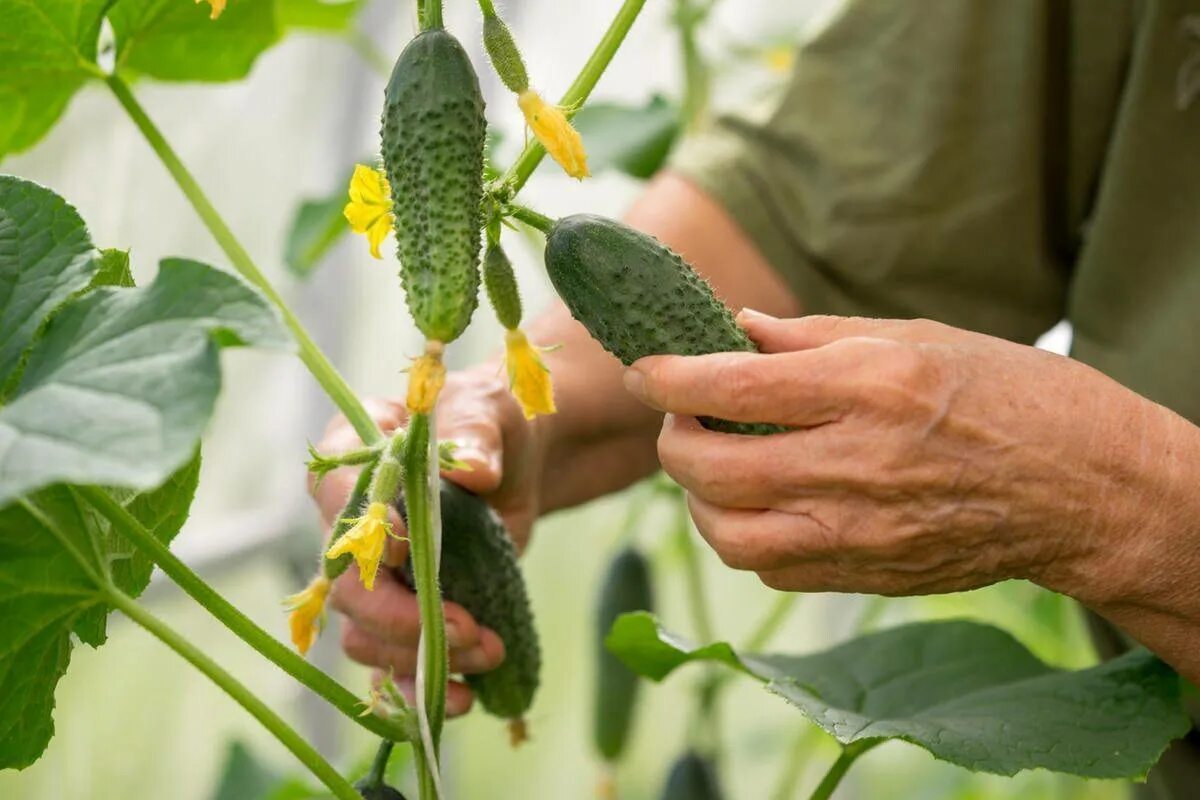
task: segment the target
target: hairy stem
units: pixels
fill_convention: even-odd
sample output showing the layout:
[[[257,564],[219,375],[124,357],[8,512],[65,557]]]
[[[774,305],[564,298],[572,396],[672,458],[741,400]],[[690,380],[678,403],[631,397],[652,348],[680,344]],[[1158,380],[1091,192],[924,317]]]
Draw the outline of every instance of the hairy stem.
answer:
[[[625,0],[609,27],[574,81],[559,101],[569,115],[575,114],[587,99],[613,58],[645,4],[646,0]],[[511,196],[519,192],[545,156],[547,150],[534,138],[527,145],[513,165],[500,180]]]
[[[809,800],[828,800],[836,789],[847,772],[858,758],[873,747],[879,744],[882,740],[856,742],[844,747],[839,756],[829,769],[821,781],[810,796]]]
[[[555,224],[554,220],[526,206],[515,204],[510,204],[505,207],[508,215],[536,229],[544,234],[548,234]]]
[[[211,680],[256,719],[290,751],[340,800],[361,800],[359,793],[295,730],[258,698],[256,694],[235,678],[198,647],[111,584],[106,591],[107,600],[129,618],[168,646]]]
[[[434,29],[443,27],[443,5],[442,0],[422,0],[423,14],[421,17],[421,24],[422,30]]]
[[[383,438],[380,430],[363,405],[317,346],[285,301],[254,262],[205,195],[197,182],[121,78],[114,74],[105,77],[105,82],[166,168],[237,271],[264,294],[277,308],[297,343],[300,358],[330,398],[344,414],[365,444],[370,445]]]
[[[227,628],[260,654],[350,718],[371,732],[388,739],[403,740],[407,738],[403,727],[375,715],[362,715],[362,701],[330,676],[308,662],[254,623],[179,559],[143,525],[105,491],[96,487],[78,487],[75,491],[111,523],[114,529],[130,541],[156,564],[166,575]]]

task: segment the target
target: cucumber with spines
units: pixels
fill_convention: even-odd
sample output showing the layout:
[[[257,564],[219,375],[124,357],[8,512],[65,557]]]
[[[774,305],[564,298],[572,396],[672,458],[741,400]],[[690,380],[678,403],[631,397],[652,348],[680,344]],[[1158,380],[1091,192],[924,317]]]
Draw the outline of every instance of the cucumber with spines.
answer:
[[[650,567],[644,556],[633,547],[624,547],[611,561],[602,584],[596,617],[597,651],[597,672],[594,711],[593,741],[602,758],[611,763],[619,759],[629,740],[639,691],[640,678],[605,647],[605,640],[615,620],[623,613],[653,610],[653,591]]]

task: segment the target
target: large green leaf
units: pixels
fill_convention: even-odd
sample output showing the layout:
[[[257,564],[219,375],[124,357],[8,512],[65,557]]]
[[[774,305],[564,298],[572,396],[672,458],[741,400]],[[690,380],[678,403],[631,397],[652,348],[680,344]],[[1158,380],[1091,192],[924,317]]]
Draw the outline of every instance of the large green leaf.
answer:
[[[59,482],[144,488],[157,486],[190,458],[211,413],[220,385],[219,348],[233,345],[286,346],[288,340],[271,306],[256,292],[236,277],[196,262],[174,259],[163,261],[154,283],[139,289],[99,288],[57,313],[31,351],[24,372],[7,405],[0,409],[0,505],[37,488]]]
[[[644,179],[651,177],[665,162],[680,131],[679,111],[664,98],[656,95],[643,107],[603,102],[588,104],[575,115],[573,123],[582,136],[588,155],[589,168],[594,172],[616,169],[637,178]]]
[[[0,769],[28,766],[40,756],[53,734],[54,689],[69,665],[72,634],[93,647],[104,643],[108,608],[94,576],[106,576],[129,595],[138,596],[149,581],[151,564],[121,537],[69,486],[53,486],[35,493],[25,500],[51,520],[66,540],[61,540],[21,503],[0,509]],[[115,497],[160,540],[169,544],[186,518],[197,482],[199,459],[195,458],[157,490],[141,494],[121,493]]]
[[[344,32],[350,27],[356,16],[365,5],[365,0],[277,0],[277,13],[281,27],[331,33]]]
[[[608,636],[607,645],[633,670],[658,681],[688,661],[715,661],[756,677],[844,744],[900,738],[924,748],[939,758],[971,770],[1010,775],[1025,769],[1041,768],[1095,778],[1143,777],[1173,739],[1185,733],[1190,725],[1180,706],[1178,676],[1144,649],[1077,673],[1058,670],[1039,661],[1008,634],[993,627],[966,621],[916,623],[864,636],[820,653],[804,656],[740,656],[726,643],[696,647],[662,629],[652,615],[641,613],[621,616]]]
[[[81,85],[99,72],[94,65],[101,19],[112,0],[0,0],[0,157],[32,146],[50,129]]]
[[[9,176],[0,176],[0,387],[10,386],[25,354],[48,317],[72,295],[88,286],[99,266],[95,251],[83,222],[75,210],[56,194],[36,184]]]
[[[343,212],[348,200],[345,187],[341,187],[326,197],[305,200],[298,206],[287,236],[285,255],[285,262],[290,272],[297,277],[306,278],[314,272],[330,249],[350,230]]]
[[[219,19],[209,20],[210,6],[186,0],[117,0],[108,16],[115,34],[117,51],[116,70],[124,74],[133,73],[168,81],[203,81],[214,82],[238,80],[248,75],[257,57],[278,40],[280,33],[274,0],[231,0]]]

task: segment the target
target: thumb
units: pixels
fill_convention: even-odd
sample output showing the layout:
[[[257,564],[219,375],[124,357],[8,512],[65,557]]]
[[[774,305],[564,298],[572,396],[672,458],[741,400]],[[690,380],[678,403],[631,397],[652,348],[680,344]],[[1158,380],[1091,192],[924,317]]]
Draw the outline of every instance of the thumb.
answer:
[[[737,316],[738,322],[763,353],[778,353],[817,348],[844,338],[881,335],[891,321],[857,317],[846,317],[827,315],[813,315],[797,318],[776,318],[751,309],[743,309]]]

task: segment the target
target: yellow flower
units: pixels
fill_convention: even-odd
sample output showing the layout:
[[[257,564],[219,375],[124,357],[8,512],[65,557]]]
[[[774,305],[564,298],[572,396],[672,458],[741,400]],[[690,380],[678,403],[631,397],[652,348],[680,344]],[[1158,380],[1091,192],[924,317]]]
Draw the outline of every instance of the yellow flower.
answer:
[[[510,390],[521,407],[526,419],[532,419],[536,416],[556,413],[551,376],[536,347],[532,346],[523,332],[517,327],[506,332],[506,345],[505,364],[509,379]]]
[[[393,219],[390,188],[385,175],[379,170],[360,164],[355,166],[349,189],[350,202],[345,206],[343,213],[353,231],[367,236],[372,257],[381,259],[380,246],[393,227]]]
[[[426,354],[416,359],[408,371],[409,377],[406,405],[411,413],[428,413],[433,410],[438,396],[445,382],[446,370],[441,358],[441,349],[431,343]]]
[[[218,18],[225,8],[227,0],[207,0],[210,4],[212,8],[210,18],[214,20]],[[196,0],[197,5],[198,4],[206,0]]]
[[[351,520],[355,524],[332,544],[326,553],[326,559],[335,559],[346,553],[352,554],[358,566],[362,583],[367,590],[372,590],[379,565],[382,559],[387,538],[391,533],[391,526],[387,516],[387,506],[381,502],[371,502],[364,516]]]
[[[586,153],[580,135],[573,127],[561,108],[548,104],[532,89],[527,89],[518,95],[518,103],[533,134],[543,145],[552,158],[559,163],[568,175],[580,179],[589,176]]]
[[[315,642],[324,623],[325,615],[324,607],[331,585],[329,580],[322,575],[317,575],[304,590],[284,599],[285,608],[290,612],[289,621],[291,639],[298,652],[304,656]]]
[[[764,63],[770,71],[781,74],[791,72],[796,59],[796,50],[794,44],[775,45],[762,52],[762,58]]]

